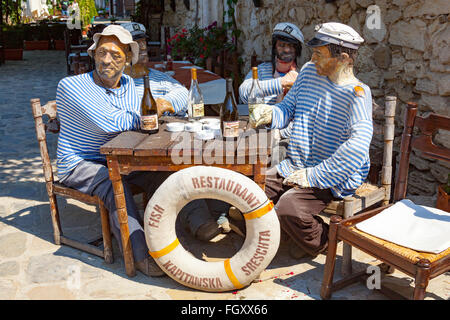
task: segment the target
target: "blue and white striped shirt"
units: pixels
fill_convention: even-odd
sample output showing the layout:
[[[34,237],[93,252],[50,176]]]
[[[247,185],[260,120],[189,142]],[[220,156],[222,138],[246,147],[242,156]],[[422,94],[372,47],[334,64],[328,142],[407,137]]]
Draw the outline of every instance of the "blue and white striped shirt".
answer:
[[[61,128],[58,140],[57,157],[57,164],[58,178],[63,179],[83,160],[104,161],[105,157],[100,154],[100,147],[123,131],[140,129],[140,104],[134,82],[131,77],[124,74],[120,80],[121,87],[114,89],[106,89],[94,83],[92,72],[82,74],[65,78],[60,81],[57,88],[56,97],[57,108],[61,124]]]
[[[357,84],[364,89],[364,94],[360,96],[355,93],[355,84],[339,86],[335,84],[325,76],[318,75],[314,64],[310,62],[304,66],[292,88],[281,103],[275,105],[272,114],[272,128],[284,128],[292,117],[294,121],[292,135],[288,147],[286,159],[276,166],[280,176],[286,177],[298,169],[307,168],[307,175],[310,186],[322,189],[330,188],[335,197],[343,197],[354,194],[355,190],[364,182],[370,168],[369,149],[373,131],[372,118],[372,100],[370,88],[362,83]]]
[[[176,80],[162,72],[150,68],[149,73],[150,89],[154,99],[162,98],[170,102],[174,108],[175,112],[174,114],[179,115],[184,115],[187,110],[188,94],[188,90]],[[144,90],[144,83],[143,78],[134,78],[136,89],[139,99],[142,99],[143,94]]]

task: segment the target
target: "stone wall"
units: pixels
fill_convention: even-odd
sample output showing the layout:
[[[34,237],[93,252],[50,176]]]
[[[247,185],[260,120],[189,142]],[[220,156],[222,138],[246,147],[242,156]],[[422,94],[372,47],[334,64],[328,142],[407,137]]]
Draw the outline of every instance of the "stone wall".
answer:
[[[334,21],[350,25],[364,37],[365,43],[361,46],[355,66],[357,77],[371,87],[374,99],[382,107],[374,111],[374,118],[377,124],[373,141],[373,148],[382,148],[382,118],[385,94],[398,96],[396,123],[396,136],[394,149],[398,151],[405,107],[408,101],[416,101],[419,105],[420,115],[431,111],[450,116],[450,28],[449,20],[450,0],[338,0],[332,3],[327,3],[323,0],[302,1],[298,0],[262,0],[263,7],[255,8],[252,0],[240,0],[237,5],[236,12],[237,23],[242,32],[239,42],[239,53],[244,61],[243,74],[250,70],[250,57],[255,52],[260,60],[270,60],[271,48],[271,32],[276,23],[283,21],[294,22],[302,31],[307,41],[313,37],[315,25],[323,22]],[[409,180],[408,194],[420,203],[433,205],[436,197],[437,186],[446,181],[450,166],[441,161],[430,161],[413,154]],[[166,16],[166,24],[189,26],[193,24],[190,13],[181,11],[172,17]],[[377,5],[380,13],[379,29],[368,28],[366,23],[372,12],[367,12],[370,5]],[[439,132],[434,139],[436,143],[450,147],[450,134]],[[311,53],[308,49],[304,49],[301,59],[302,63],[309,61]]]

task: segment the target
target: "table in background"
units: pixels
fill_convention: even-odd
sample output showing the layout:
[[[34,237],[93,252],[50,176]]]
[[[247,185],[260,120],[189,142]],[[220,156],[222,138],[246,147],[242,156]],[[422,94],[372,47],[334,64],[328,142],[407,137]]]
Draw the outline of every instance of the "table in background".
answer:
[[[249,118],[244,116],[240,122],[240,128],[241,134],[238,139],[233,141],[229,140],[225,141],[221,139],[205,140],[197,140],[192,133],[182,132],[171,133],[165,130],[167,122],[178,121],[186,122],[187,120],[175,117],[162,117],[162,122],[158,133],[149,135],[134,131],[123,132],[100,148],[100,152],[106,156],[109,173],[114,192],[120,227],[124,261],[127,275],[131,277],[135,275],[135,269],[131,243],[129,239],[129,231],[126,206],[121,175],[127,175],[134,171],[176,171],[196,165],[203,165],[214,166],[229,169],[248,176],[253,176],[253,180],[264,190],[265,184],[265,172],[271,153],[271,145],[272,139],[271,132],[266,130],[246,130]],[[174,163],[173,158],[181,159],[185,162]],[[221,153],[215,154],[216,150],[222,150]],[[190,143],[190,147],[184,148],[187,144]],[[183,146],[179,144],[183,141]]]
[[[189,90],[191,81],[191,68],[196,67],[197,69],[197,74],[198,82],[204,98],[205,105],[217,105],[223,103],[226,92],[226,80],[214,73],[194,65],[187,61],[173,61],[173,70],[169,71],[164,70],[164,65],[163,61],[153,61],[148,63],[149,67],[166,73],[178,81]]]

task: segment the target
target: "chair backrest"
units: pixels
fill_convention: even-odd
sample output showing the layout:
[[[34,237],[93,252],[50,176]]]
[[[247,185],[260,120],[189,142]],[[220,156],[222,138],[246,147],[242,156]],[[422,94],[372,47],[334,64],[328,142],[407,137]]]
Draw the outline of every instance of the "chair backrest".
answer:
[[[54,182],[53,176],[53,172],[50,158],[47,145],[46,134],[47,131],[54,133],[59,133],[59,123],[57,119],[57,108],[55,100],[49,102],[43,106],[40,104],[40,99],[30,99],[32,111],[35,122],[36,135],[38,140],[43,166],[44,175],[46,184]],[[49,119],[47,123],[44,123],[43,116],[47,115]],[[46,190],[52,190],[51,188]]]
[[[80,52],[77,52],[74,57],[73,55],[71,66],[71,70],[73,70],[73,74],[76,75],[88,72],[94,70],[93,61],[90,57],[91,56],[84,55],[82,56]]]
[[[213,52],[206,62],[206,69],[213,72],[217,74],[223,78],[227,78],[233,76],[233,85],[235,97],[238,98],[239,96],[239,86],[242,82],[242,78],[240,72],[240,66],[238,56],[236,51],[232,51],[224,49],[214,53]]]
[[[421,155],[426,157],[450,162],[450,149],[436,145],[433,141],[433,134],[438,130],[450,130],[450,117],[439,115],[432,113],[427,115],[426,117],[416,116],[418,108],[416,103],[409,102],[407,106],[407,111],[404,120],[404,129],[402,135],[398,173],[394,195],[394,201],[398,201],[406,197],[408,174],[410,154],[413,149],[421,152]],[[416,134],[414,128],[418,128]]]

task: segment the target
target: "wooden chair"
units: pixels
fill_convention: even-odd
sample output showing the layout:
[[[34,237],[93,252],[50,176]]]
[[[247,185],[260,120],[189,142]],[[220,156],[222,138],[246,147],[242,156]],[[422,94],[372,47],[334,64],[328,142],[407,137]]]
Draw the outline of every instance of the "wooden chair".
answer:
[[[385,100],[385,107],[384,144],[383,157],[381,175],[381,185],[376,185],[369,183],[365,183],[357,189],[355,195],[347,197],[339,201],[333,201],[322,211],[329,215],[338,215],[347,218],[362,212],[373,206],[380,205],[387,205],[391,197],[392,165],[392,151],[394,136],[394,131],[395,125],[394,121],[396,106],[396,96],[387,96]],[[350,245],[344,243],[342,266],[341,271],[343,275],[351,274],[352,269],[352,251]],[[377,181],[371,181],[373,184]]]
[[[70,68],[72,75],[76,75],[88,72],[93,70],[94,68],[93,60],[86,54],[88,53],[84,53],[76,52],[78,53],[74,54],[71,60]]]
[[[242,77],[240,71],[240,65],[238,59],[238,55],[236,51],[221,50],[209,56],[206,62],[206,69],[213,72],[217,74],[223,78],[233,77],[233,87],[235,96],[238,100],[239,94],[239,86],[242,81]]]
[[[67,74],[72,75],[74,71],[72,68],[73,58],[78,53],[87,53],[88,45],[80,43],[82,42],[81,30],[77,29],[70,30],[66,28],[64,32],[65,53],[66,57]]]
[[[39,99],[31,99],[31,106],[35,123],[36,133],[40,149],[47,192],[49,197],[50,207],[54,236],[54,242],[58,245],[64,244],[78,249],[104,258],[107,263],[113,263],[113,256],[111,234],[108,214],[108,211],[99,197],[86,194],[74,189],[65,186],[54,179],[52,167],[47,145],[46,132],[59,133],[60,126],[57,117],[57,110],[56,101],[50,101],[46,104],[42,106]],[[101,219],[102,234],[104,249],[102,250],[92,244],[98,242],[97,240],[90,243],[85,243],[69,238],[63,234],[60,219],[56,195],[77,200],[87,204],[97,205],[99,208]],[[133,185],[132,190],[133,194],[143,193],[144,191]],[[149,199],[145,193],[142,197],[145,205]],[[44,124],[43,115],[49,116],[48,122]]]
[[[417,251],[374,237],[355,228],[355,224],[370,218],[382,211],[391,205],[387,205],[344,220],[339,216],[332,216],[329,233],[329,243],[321,292],[321,298],[326,299],[331,297],[332,292],[344,287],[356,281],[367,277],[366,271],[356,273],[333,283],[333,277],[335,265],[337,242],[341,240],[382,261],[387,268],[380,268],[384,272],[392,272],[394,267],[416,279],[413,299],[423,299],[429,280],[441,274],[450,270],[450,248],[438,254],[431,254]],[[433,134],[439,129],[450,130],[450,117],[431,114],[426,117],[417,116],[417,104],[410,102],[407,107],[401,146],[401,154],[398,173],[396,180],[394,195],[394,202],[404,199],[406,195],[410,153],[412,149],[421,151],[423,156],[450,162],[450,149],[434,145],[432,141]],[[394,298],[405,298],[382,285],[381,290],[384,294]],[[420,129],[420,133],[414,134],[414,128]]]

